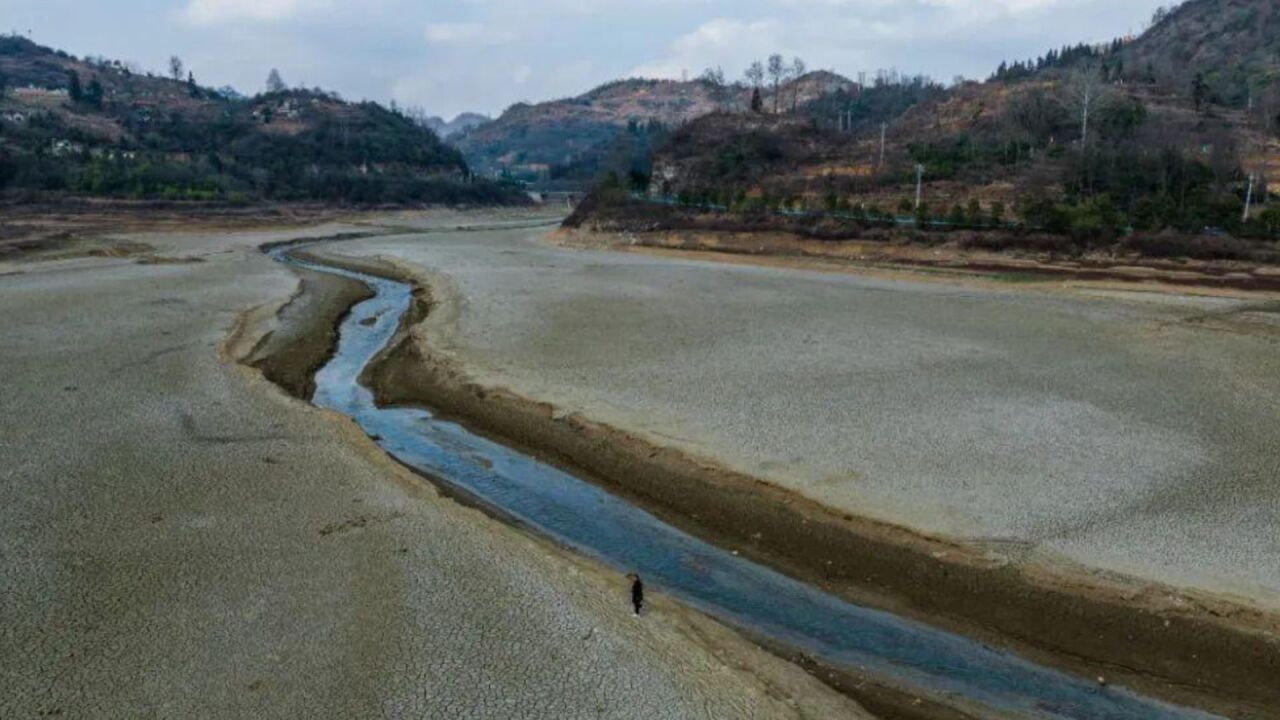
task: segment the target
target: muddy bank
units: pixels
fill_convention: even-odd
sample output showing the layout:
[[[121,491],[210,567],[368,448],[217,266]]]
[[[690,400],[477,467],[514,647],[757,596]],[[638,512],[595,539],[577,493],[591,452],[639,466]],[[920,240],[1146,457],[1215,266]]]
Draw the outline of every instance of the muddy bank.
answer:
[[[758,247],[771,243],[778,254],[811,253],[821,255],[839,255],[846,244],[889,255],[904,250],[922,255],[986,256],[995,266],[1030,258],[1051,262],[1064,260],[1097,266],[1130,265],[1146,267],[1195,266],[1212,274],[1280,267],[1280,251],[1267,239],[1218,235],[1136,231],[1113,237],[1076,238],[1070,235],[1029,229],[959,228],[945,229],[935,226],[922,230],[910,225],[871,223],[816,216],[718,212],[667,204],[614,199],[593,195],[585,199],[562,225],[567,229],[631,235],[650,238],[697,238],[699,243],[716,242],[741,243],[741,252],[759,252]]]
[[[1065,567],[1046,568],[995,562],[980,551],[838,512],[768,484],[644,442],[627,433],[573,416],[558,416],[552,408],[500,390],[475,386],[461,369],[434,357],[418,342],[404,333],[365,377],[383,403],[424,405],[460,420],[475,429],[603,485],[683,529],[855,601],[888,609],[1014,649],[1034,659],[1172,700],[1239,717],[1280,717],[1280,689],[1274,684],[1280,665],[1273,618],[1241,606]],[[416,314],[422,316],[432,305],[429,296],[421,294]]]
[[[275,326],[263,336],[245,359],[244,363],[260,370],[266,378],[296,397],[306,400],[315,392],[314,375],[334,354],[338,340],[337,327],[354,305],[373,296],[372,291],[362,283],[332,275],[299,270],[300,280],[298,290],[278,311]]]
[[[359,281],[295,267],[294,272],[300,277],[299,286],[291,298],[276,311],[271,327],[240,361],[257,369],[269,380],[299,399],[309,400],[315,391],[314,374],[334,355],[339,339],[338,328],[352,307],[375,295],[369,287]],[[351,269],[391,277],[408,282],[409,278],[389,264],[376,260],[352,260],[345,264]],[[276,248],[305,244],[315,240],[305,238],[265,244],[260,249],[266,253]],[[322,238],[327,242],[338,242],[374,236],[377,232],[339,234]],[[317,258],[303,248],[289,253],[302,261],[337,263],[331,259]],[[414,313],[405,321],[416,324],[425,316],[425,305],[420,314]]]
[[[1011,281],[1062,281],[1156,283],[1172,287],[1272,293],[1280,292],[1280,267],[1249,262],[1164,259],[1145,257],[1114,257],[1099,253],[1074,257],[1029,251],[1018,254],[947,245],[931,245],[854,239],[837,241],[821,240],[778,232],[676,231],[652,231],[621,234],[613,232],[566,229],[557,234],[560,241],[571,246],[637,248],[686,253],[714,253],[726,257],[781,262],[806,260],[847,264],[857,266],[934,272]]]
[[[246,205],[145,201],[117,201],[78,199],[66,199],[50,201],[15,202],[0,199],[0,260],[37,259],[64,254],[73,250],[92,255],[109,254],[113,244],[104,238],[112,234],[150,232],[173,232],[247,230],[314,225],[360,216],[359,212],[314,205]]]

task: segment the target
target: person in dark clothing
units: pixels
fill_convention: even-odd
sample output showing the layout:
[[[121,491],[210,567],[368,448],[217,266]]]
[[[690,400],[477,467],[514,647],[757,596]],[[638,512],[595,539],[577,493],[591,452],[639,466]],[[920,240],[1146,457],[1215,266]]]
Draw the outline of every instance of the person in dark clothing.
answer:
[[[632,601],[635,615],[640,615],[642,609],[644,598],[644,591],[643,584],[638,574],[632,574],[628,576],[633,580],[631,591]]]

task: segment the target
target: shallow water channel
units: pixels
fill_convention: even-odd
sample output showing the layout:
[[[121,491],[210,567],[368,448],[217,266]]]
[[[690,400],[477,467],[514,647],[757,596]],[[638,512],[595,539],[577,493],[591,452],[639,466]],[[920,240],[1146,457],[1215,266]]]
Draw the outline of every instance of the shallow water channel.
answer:
[[[352,417],[382,448],[403,463],[487,503],[552,538],[623,571],[638,571],[651,589],[670,594],[730,624],[764,635],[829,663],[929,698],[960,700],[959,706],[982,708],[991,715],[1034,718],[1125,719],[1215,717],[1058,672],[966,638],[881,611],[855,605],[693,537],[596,486],[416,408],[378,408],[370,391],[357,382],[362,370],[391,340],[412,299],[409,285],[374,276],[290,258],[286,246],[270,251],[274,258],[288,264],[358,280],[374,289],[376,296],[355,306],[341,325],[337,355],[317,373],[314,404]]]

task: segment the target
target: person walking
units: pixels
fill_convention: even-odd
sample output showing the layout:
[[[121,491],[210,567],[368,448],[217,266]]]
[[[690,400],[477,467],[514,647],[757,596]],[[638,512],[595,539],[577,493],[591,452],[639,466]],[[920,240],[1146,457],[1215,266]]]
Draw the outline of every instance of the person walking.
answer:
[[[644,597],[644,586],[638,574],[632,573],[627,576],[633,580],[631,590],[632,602],[635,616],[639,616],[643,607]]]

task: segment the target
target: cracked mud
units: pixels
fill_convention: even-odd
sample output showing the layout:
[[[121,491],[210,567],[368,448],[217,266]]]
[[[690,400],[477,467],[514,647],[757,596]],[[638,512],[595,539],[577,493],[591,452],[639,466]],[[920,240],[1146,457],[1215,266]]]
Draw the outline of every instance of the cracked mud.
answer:
[[[866,717],[857,705],[700,615],[655,598],[645,623],[631,620],[623,579],[446,499],[392,462],[345,421],[307,407],[230,359],[248,356],[298,289],[297,278],[256,251],[270,240],[362,230],[338,226],[255,234],[193,233],[146,237],[158,254],[203,254],[207,262],[136,264],[126,258],[76,258],[28,264],[0,279],[1,364],[6,374],[0,418],[0,588],[0,717],[88,717],[802,718]]]

